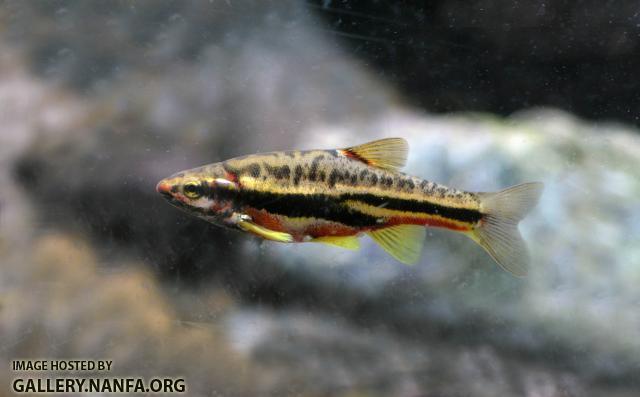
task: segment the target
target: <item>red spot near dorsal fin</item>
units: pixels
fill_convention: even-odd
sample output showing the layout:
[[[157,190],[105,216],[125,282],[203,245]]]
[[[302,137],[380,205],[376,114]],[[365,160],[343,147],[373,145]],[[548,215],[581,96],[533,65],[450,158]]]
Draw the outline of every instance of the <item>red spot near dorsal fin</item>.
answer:
[[[371,161],[361,156],[357,153],[353,151],[350,149],[345,149],[341,152],[347,157],[352,158],[368,165],[371,165]]]
[[[408,144],[403,138],[386,138],[356,146],[341,149],[337,149],[345,156],[360,161],[370,166],[393,171],[397,171],[405,165],[408,151]]]
[[[238,181],[238,177],[237,174],[227,171],[226,171],[225,175],[225,179],[226,179],[232,182],[236,182]]]

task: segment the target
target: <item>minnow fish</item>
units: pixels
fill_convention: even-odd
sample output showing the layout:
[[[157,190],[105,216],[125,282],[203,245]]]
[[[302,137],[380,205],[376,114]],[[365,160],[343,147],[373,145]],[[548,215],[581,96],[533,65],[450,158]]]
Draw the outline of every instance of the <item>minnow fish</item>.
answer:
[[[517,276],[525,276],[529,259],[526,246],[518,230],[517,224],[536,204],[544,186],[540,183],[526,183],[497,192],[466,192],[403,174],[398,170],[406,164],[409,144],[402,138],[390,138],[342,149],[276,152],[244,156],[180,172],[160,181],[156,188],[171,204],[215,224],[244,231],[268,240],[283,242],[319,242],[355,250],[359,248],[358,236],[366,234],[398,261],[409,264],[417,262],[421,254],[427,226],[440,227],[466,234],[486,250],[501,267]]]

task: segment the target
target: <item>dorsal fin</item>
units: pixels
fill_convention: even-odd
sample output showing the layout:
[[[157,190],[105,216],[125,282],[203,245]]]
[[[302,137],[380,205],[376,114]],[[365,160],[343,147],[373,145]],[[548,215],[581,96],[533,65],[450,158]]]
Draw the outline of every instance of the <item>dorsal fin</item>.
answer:
[[[348,157],[354,158],[367,164],[376,167],[393,171],[397,171],[405,165],[409,147],[407,142],[402,138],[387,138],[340,150]]]
[[[399,261],[406,264],[415,264],[420,258],[426,233],[425,227],[416,225],[399,225],[391,227],[368,232],[368,235],[387,252]]]

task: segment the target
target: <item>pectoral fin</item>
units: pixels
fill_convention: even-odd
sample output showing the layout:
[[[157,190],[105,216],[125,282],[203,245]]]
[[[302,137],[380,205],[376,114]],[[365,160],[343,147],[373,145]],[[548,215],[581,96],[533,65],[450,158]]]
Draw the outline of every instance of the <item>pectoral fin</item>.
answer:
[[[242,219],[237,221],[237,226],[244,231],[251,233],[268,240],[280,242],[286,242],[288,243],[293,242],[293,238],[291,234],[271,230],[258,225],[250,221],[251,220]]]
[[[332,245],[351,250],[359,250],[360,246],[357,236],[327,236],[315,238],[310,241]]]
[[[425,227],[414,225],[400,225],[368,232],[368,235],[386,251],[392,256],[399,261],[406,264],[415,264],[420,258],[426,233]]]

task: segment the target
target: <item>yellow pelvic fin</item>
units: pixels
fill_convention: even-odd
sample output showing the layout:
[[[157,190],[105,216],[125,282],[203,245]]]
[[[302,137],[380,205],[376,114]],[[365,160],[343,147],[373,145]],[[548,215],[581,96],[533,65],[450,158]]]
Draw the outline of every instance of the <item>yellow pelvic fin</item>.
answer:
[[[243,230],[254,234],[265,239],[273,241],[282,242],[293,242],[293,238],[291,234],[271,230],[258,225],[250,221],[246,220],[239,220],[237,223],[238,227]]]
[[[342,150],[354,154],[368,164],[375,167],[396,171],[403,167],[406,163],[409,147],[407,141],[401,138],[387,138],[374,141]]]
[[[361,247],[357,236],[326,236],[315,238],[310,241],[332,245],[351,250],[357,250]]]
[[[407,264],[415,264],[420,258],[426,233],[425,227],[416,225],[400,225],[368,232],[367,234],[387,252],[396,259],[401,262]]]

